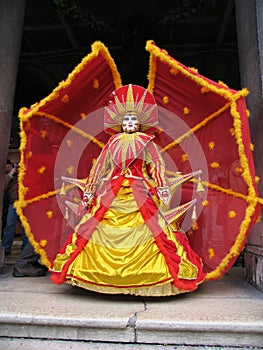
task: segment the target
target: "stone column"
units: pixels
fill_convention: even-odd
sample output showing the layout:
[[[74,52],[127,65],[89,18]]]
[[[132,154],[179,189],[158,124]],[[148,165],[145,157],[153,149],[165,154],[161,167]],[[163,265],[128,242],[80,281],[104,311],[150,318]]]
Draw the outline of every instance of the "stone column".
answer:
[[[0,213],[2,213],[3,203],[4,173],[9,146],[9,142],[11,130],[13,106],[16,84],[22,34],[26,0],[0,0],[0,75],[1,79],[0,90],[0,172]],[[1,214],[0,217],[0,230],[2,226]]]
[[[263,85],[263,0],[235,0],[239,56],[240,72],[242,87],[246,87],[250,93],[246,99],[248,108],[250,112],[250,116],[249,120],[250,124],[252,142],[254,145],[254,149],[253,153],[256,171],[256,175],[262,180],[258,183],[259,196],[263,198],[263,94],[262,96]],[[246,280],[257,288],[263,291],[263,225],[262,220],[254,226],[248,240],[245,250],[245,258]]]

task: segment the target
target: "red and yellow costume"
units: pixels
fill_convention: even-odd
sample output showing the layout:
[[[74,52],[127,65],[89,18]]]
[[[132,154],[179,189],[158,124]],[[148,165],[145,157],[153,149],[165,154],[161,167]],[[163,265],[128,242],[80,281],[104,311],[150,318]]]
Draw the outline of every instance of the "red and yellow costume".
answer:
[[[105,108],[105,130],[113,134],[95,162],[86,183],[84,192],[92,195],[93,200],[87,209],[83,209],[82,216],[63,248],[57,255],[51,268],[53,282],[58,283],[65,282],[91,290],[103,293],[120,293],[149,296],[155,296],[174,295],[195,290],[206,277],[201,259],[191,248],[185,233],[169,224],[162,210],[162,204],[158,190],[169,186],[169,180],[166,175],[164,162],[154,141],[154,133],[158,125],[158,119],[156,105],[153,97],[146,89],[132,85],[127,85],[116,90]],[[129,134],[121,132],[121,120],[127,110],[136,112],[141,125],[140,131]]]
[[[219,279],[231,268],[244,248],[252,227],[259,223],[263,199],[258,197],[257,183],[259,179],[255,172],[246,101],[247,89],[234,90],[221,81],[216,82],[200,74],[196,68],[184,66],[149,39],[145,47],[150,56],[147,90],[133,86],[129,89],[123,86],[116,64],[104,44],[99,41],[93,43],[91,51],[55,89],[43,99],[28,108],[21,108],[19,112],[20,126],[19,197],[15,207],[31,244],[52,273],[52,280],[57,283],[67,282],[104,293],[131,293],[145,295],[167,295],[194,290],[199,282]],[[135,112],[140,122],[139,133],[128,136],[122,133],[121,126],[126,111]],[[94,199],[88,210],[84,207],[82,215],[75,216],[84,193]],[[173,196],[170,203],[173,209],[161,204],[168,187]],[[204,190],[193,205],[193,191],[199,184]],[[192,169],[201,169],[203,179],[182,184],[197,175],[198,170],[191,174]],[[110,101],[104,110],[104,100],[114,89]],[[158,152],[164,156],[168,178],[166,180],[164,164]],[[192,205],[194,209],[188,226],[188,219]],[[104,159],[103,164],[99,164],[97,158],[101,151],[100,159]],[[179,230],[184,227],[187,237]],[[159,120],[157,116],[156,102],[159,110]],[[190,229],[192,218],[195,224]],[[93,160],[97,160],[92,170]]]

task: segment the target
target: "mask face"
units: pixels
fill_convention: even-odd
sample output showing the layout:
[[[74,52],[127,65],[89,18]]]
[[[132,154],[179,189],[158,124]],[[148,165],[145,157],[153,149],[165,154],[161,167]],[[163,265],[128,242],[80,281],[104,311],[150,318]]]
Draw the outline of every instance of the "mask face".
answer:
[[[128,112],[124,115],[122,123],[122,128],[125,133],[133,133],[137,131],[139,131],[139,125],[137,117],[134,113],[130,113]]]

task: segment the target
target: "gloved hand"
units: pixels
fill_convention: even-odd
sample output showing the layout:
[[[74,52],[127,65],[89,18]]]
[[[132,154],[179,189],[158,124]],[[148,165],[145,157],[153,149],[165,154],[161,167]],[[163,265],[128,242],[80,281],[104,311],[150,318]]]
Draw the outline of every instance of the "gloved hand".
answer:
[[[171,196],[170,191],[168,186],[163,186],[165,187],[157,187],[157,192],[159,197],[163,203],[164,205],[168,205]]]
[[[86,207],[90,206],[92,204],[94,196],[94,194],[90,192],[84,192],[84,194],[82,200],[82,205]]]

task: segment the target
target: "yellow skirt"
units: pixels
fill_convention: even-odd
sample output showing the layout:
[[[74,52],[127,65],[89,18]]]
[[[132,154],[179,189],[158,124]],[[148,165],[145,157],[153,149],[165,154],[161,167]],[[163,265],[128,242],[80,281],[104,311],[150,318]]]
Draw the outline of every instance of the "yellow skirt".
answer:
[[[83,249],[69,266],[66,276],[66,282],[86,289],[102,293],[113,294],[123,293],[128,294],[148,296],[156,296],[173,295],[185,292],[175,287],[164,257],[156,245],[154,237],[144,221],[137,205],[133,197],[131,189],[126,179],[108,210],[93,232],[91,238]],[[180,274],[185,278],[194,279],[197,274],[197,268],[187,259],[183,249],[175,239],[174,234],[166,224],[160,215],[158,223],[169,237],[168,238],[174,241],[177,245],[177,249],[181,254]],[[64,254],[58,254],[55,260],[53,271],[58,272],[62,270],[64,264],[68,259],[70,255],[76,248],[77,233],[74,233],[70,244],[68,244]]]

